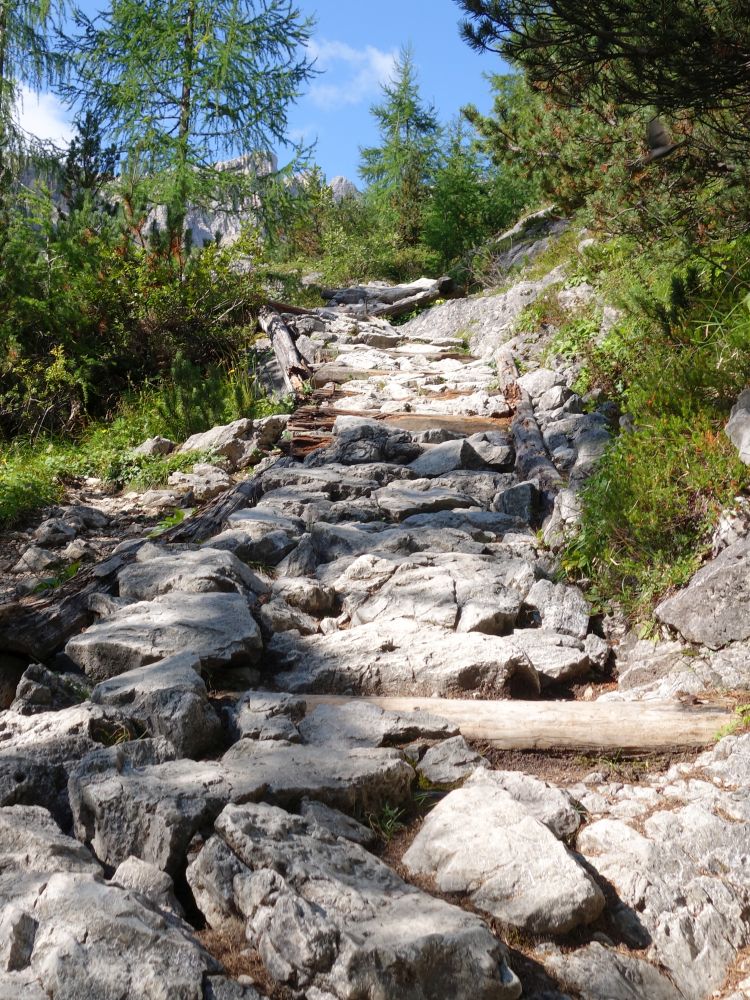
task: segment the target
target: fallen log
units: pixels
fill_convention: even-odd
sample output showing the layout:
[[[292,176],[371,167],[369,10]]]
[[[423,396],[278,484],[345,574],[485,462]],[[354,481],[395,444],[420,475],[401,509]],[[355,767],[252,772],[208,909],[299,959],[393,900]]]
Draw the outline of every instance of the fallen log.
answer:
[[[489,701],[410,697],[361,697],[303,695],[308,711],[319,705],[341,706],[359,702],[402,713],[420,710],[439,716],[455,724],[465,738],[505,750],[618,751],[629,754],[661,751],[690,747],[708,747],[716,740],[718,732],[734,718],[730,706],[685,706],[677,702],[567,702]]]
[[[299,397],[304,396],[305,386],[310,380],[312,372],[308,364],[298,351],[290,330],[276,311],[264,306],[259,315],[259,322],[263,330],[270,338],[275,355],[280,366],[285,384],[290,392]]]
[[[532,402],[527,393],[522,390],[517,401],[516,412],[511,428],[516,454],[515,470],[520,480],[537,480],[542,490],[559,489],[563,484],[562,478],[549,457],[543,437],[535,417]]]
[[[417,309],[423,308],[453,292],[454,286],[452,279],[445,277],[439,279],[432,288],[417,293],[393,303],[384,303],[367,310],[367,315],[376,318],[396,318]]]

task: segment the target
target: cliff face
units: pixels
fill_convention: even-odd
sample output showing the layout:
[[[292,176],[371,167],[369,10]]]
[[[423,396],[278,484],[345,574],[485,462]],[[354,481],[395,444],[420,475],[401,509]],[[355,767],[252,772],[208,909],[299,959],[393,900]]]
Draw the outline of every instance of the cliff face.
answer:
[[[244,199],[234,198],[231,203],[218,201],[202,206],[192,206],[188,211],[185,223],[193,246],[202,247],[208,243],[217,241],[225,245],[234,243],[238,239],[245,224],[253,220],[258,206],[257,196],[253,195]],[[216,164],[217,171],[242,177],[263,177],[277,172],[279,168],[278,159],[275,154],[248,153]],[[56,212],[65,213],[69,208],[63,193],[60,171],[55,169],[41,169],[31,165],[22,173],[21,184],[31,190],[42,186],[51,192]],[[333,178],[329,185],[336,203],[348,197],[359,197],[360,193],[355,184],[347,178],[339,175]],[[167,210],[165,205],[156,205],[149,211],[145,229],[150,229],[154,224],[161,229],[167,224]],[[292,186],[304,184],[304,175],[297,175],[289,181]]]

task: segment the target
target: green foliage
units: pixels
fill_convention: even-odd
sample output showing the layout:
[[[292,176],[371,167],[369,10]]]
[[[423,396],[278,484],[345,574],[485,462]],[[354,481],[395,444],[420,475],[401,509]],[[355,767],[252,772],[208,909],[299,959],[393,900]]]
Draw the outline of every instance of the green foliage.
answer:
[[[436,166],[438,151],[439,125],[435,107],[425,105],[420,96],[412,49],[403,48],[395,65],[393,80],[382,85],[383,101],[370,108],[380,131],[381,145],[360,149],[361,160],[360,175],[369,185],[380,210],[385,213],[401,245],[414,246],[419,242],[423,227],[423,211]]]
[[[405,809],[394,807],[386,803],[378,814],[372,814],[368,816],[368,821],[373,831],[388,845],[395,835],[405,828],[405,824],[402,820],[405,814]]]
[[[716,735],[717,741],[729,736],[739,734],[750,729],[750,704],[744,703],[737,705],[734,711],[734,718],[726,725],[720,729]]]
[[[93,19],[77,8],[74,14],[76,31],[66,48],[75,70],[62,87],[68,98],[81,102],[102,122],[108,136],[145,164],[147,176],[167,182],[156,202],[167,206],[169,239],[183,245],[184,218],[189,204],[209,202],[222,178],[211,164],[220,154],[256,151],[259,168],[266,162],[266,151],[287,140],[287,110],[313,72],[305,47],[313,24],[286,0],[164,0],[115,0]]]
[[[589,379],[620,400],[623,410],[632,414],[634,429],[618,436],[584,490],[582,526],[563,553],[565,569],[590,581],[601,600],[616,598],[635,617],[643,617],[666,590],[686,583],[701,561],[720,510],[750,485],[750,472],[722,430],[736,396],[750,382],[750,309],[747,304],[750,279],[750,248],[744,240],[724,248],[722,269],[698,259],[679,269],[647,265],[648,279],[639,276],[638,258],[627,256],[627,263],[608,274],[608,282],[620,285],[623,304],[629,303],[630,312],[601,343],[585,342],[583,328],[575,350],[586,362]],[[617,259],[623,248],[613,247],[609,259]]]

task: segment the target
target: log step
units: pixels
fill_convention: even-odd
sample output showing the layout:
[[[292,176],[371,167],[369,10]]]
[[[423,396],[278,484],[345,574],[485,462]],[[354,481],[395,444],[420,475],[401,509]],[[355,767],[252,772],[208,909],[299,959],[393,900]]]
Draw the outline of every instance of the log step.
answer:
[[[361,697],[305,695],[308,712],[318,705],[342,705],[359,701],[402,713],[420,710],[439,716],[457,725],[464,737],[506,750],[548,750],[617,751],[629,754],[711,746],[716,740],[718,732],[734,719],[730,704],[686,706],[678,702],[567,702],[491,701],[409,697]]]

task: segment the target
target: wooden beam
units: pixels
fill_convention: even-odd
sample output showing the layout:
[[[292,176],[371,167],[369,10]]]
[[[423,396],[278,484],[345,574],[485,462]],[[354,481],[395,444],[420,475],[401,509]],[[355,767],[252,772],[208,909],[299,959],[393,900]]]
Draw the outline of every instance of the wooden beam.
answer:
[[[708,747],[714,743],[718,732],[733,719],[732,707],[719,705],[684,706],[678,702],[584,702],[580,701],[532,702],[515,700],[490,701],[411,697],[372,697],[354,698],[342,696],[303,695],[308,711],[319,705],[342,705],[363,702],[388,710],[404,713],[420,710],[439,716],[455,724],[465,737],[504,750],[567,750],[636,753],[655,752],[688,747]]]
[[[535,417],[532,403],[528,394],[522,390],[516,406],[516,414],[511,426],[516,454],[515,471],[520,480],[538,480],[542,490],[559,489],[563,484],[562,478],[550,458],[540,429]]]

